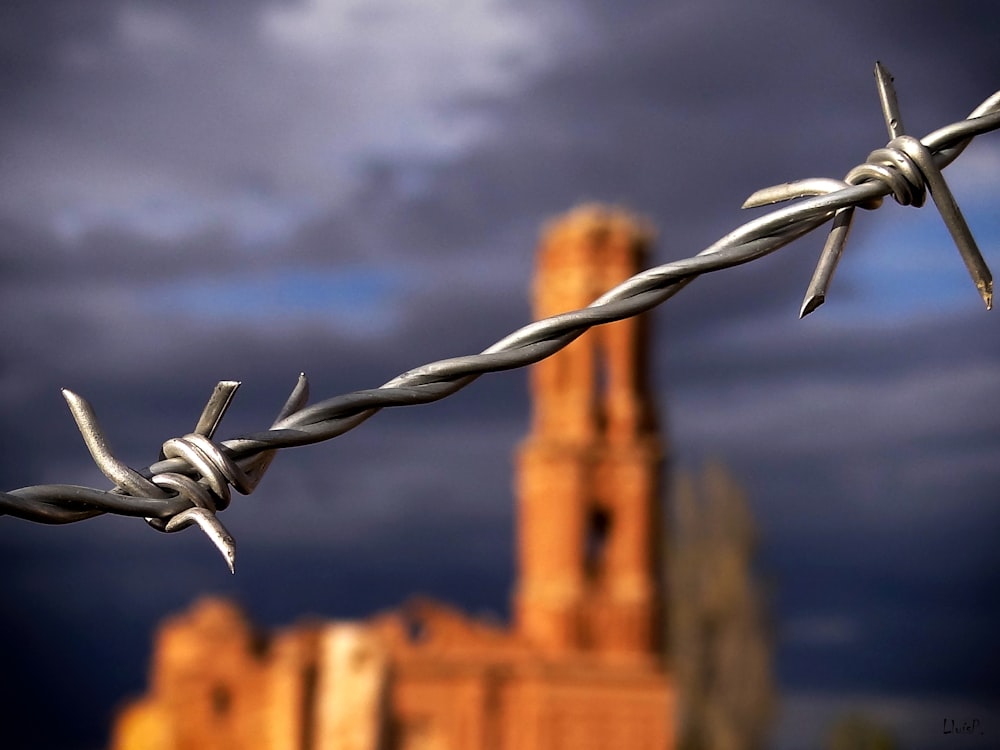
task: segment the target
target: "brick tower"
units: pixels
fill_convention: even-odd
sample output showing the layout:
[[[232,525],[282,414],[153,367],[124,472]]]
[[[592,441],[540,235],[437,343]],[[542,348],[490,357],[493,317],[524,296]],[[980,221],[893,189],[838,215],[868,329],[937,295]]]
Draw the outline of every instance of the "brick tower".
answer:
[[[516,627],[528,640],[549,653],[588,651],[611,657],[640,657],[658,654],[662,639],[660,472],[662,450],[648,379],[648,321],[644,316],[597,327],[532,369],[531,381],[534,409],[531,431],[518,453],[516,487],[518,497],[519,573],[515,601]],[[549,227],[543,237],[534,284],[534,310],[538,318],[585,306],[607,290],[641,270],[650,241],[648,230],[625,213],[583,206]]]

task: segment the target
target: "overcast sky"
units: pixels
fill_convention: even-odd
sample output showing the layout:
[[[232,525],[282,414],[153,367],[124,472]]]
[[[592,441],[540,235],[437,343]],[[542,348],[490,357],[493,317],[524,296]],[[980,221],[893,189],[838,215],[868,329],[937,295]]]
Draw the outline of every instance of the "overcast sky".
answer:
[[[840,177],[887,141],[871,69],[881,58],[896,77],[905,127],[918,136],[963,117],[1000,86],[1000,12],[994,2],[653,2],[449,0],[36,1],[0,5],[0,489],[52,482],[107,486],[93,467],[58,390],[69,387],[92,401],[114,447],[135,467],[154,462],[163,441],[190,431],[217,379],[243,380],[219,437],[264,428],[304,370],[318,398],[376,385],[429,360],[479,351],[530,319],[528,292],[538,232],[547,219],[585,200],[620,204],[649,218],[659,229],[655,263],[693,255],[747,219],[741,201],[760,187],[806,176]],[[773,586],[783,713],[774,744],[781,750],[817,747],[829,717],[858,707],[895,729],[908,748],[940,747],[943,719],[980,718],[986,730],[965,747],[993,747],[1000,736],[999,651],[1000,323],[983,306],[932,204],[920,211],[893,205],[860,214],[827,304],[803,322],[796,315],[823,237],[811,236],[765,260],[699,280],[655,313],[656,383],[676,465],[694,469],[719,456],[746,487],[763,540],[762,566]],[[115,707],[144,688],[153,626],[208,591],[236,596],[261,626],[285,625],[309,613],[344,619],[392,606],[416,590],[506,617],[513,569],[511,451],[526,429],[529,406],[524,372],[488,376],[443,403],[384,413],[332,443],[280,453],[258,491],[221,516],[239,543],[235,578],[197,531],[161,536],[137,520],[105,517],[60,528],[0,518],[0,737],[5,748],[102,748]],[[979,138],[945,174],[989,263],[1000,269],[1000,134]]]

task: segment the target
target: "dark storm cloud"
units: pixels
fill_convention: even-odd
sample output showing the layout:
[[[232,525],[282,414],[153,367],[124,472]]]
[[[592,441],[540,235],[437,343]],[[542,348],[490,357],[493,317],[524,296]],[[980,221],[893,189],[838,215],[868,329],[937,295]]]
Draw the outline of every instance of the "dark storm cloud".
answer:
[[[696,253],[750,217],[737,206],[758,187],[801,177],[842,175],[886,139],[870,72],[878,57],[896,74],[906,126],[919,134],[963,116],[997,87],[996,13],[991,4],[802,3],[594,3],[508,6],[498,37],[471,25],[466,48],[441,25],[420,33],[456,53],[406,91],[390,72],[418,68],[429,49],[404,37],[357,48],[355,64],[305,56],[262,35],[261,15],[296,4],[104,2],[81,13],[73,3],[5,4],[0,25],[0,139],[11,157],[1,184],[0,375],[4,489],[49,480],[104,485],[90,464],[57,390],[67,385],[92,400],[113,444],[134,465],[150,463],[163,439],[189,431],[216,378],[245,381],[221,432],[224,437],[267,425],[301,369],[313,378],[315,399],[375,385],[429,360],[479,351],[529,318],[528,287],[538,229],[548,217],[584,199],[619,203],[650,217],[660,229],[656,263]],[[794,321],[821,240],[817,235],[766,260],[699,280],[656,314],[659,389],[681,460],[723,455],[748,488],[780,589],[777,616],[794,624],[791,635],[840,633],[841,650],[808,648],[793,637],[779,664],[787,688],[994,691],[966,658],[976,645],[927,658],[933,642],[988,643],[995,610],[976,604],[995,581],[996,476],[998,371],[996,326],[982,314],[887,322],[838,319],[835,306],[865,303],[843,270],[815,319]],[[58,530],[3,519],[0,640],[29,646],[6,656],[3,718],[13,737],[52,743],[32,722],[34,700],[64,707],[78,747],[101,742],[113,701],[142,687],[145,643],[153,624],[204,588],[237,594],[266,625],[287,622],[306,612],[357,617],[421,589],[477,609],[505,610],[511,570],[510,454],[527,423],[525,375],[507,372],[485,378],[440,404],[385,413],[329,444],[281,454],[255,496],[237,500],[223,519],[239,539],[239,575],[233,580],[199,534],[158,535],[132,519],[101,519]],[[399,271],[400,286],[375,302],[389,311],[386,325],[352,327],[320,315],[263,321],[238,304],[195,315],[173,293],[288,272],[333,276],[358,265]],[[400,33],[391,3],[381,3],[349,22],[360,39]],[[119,660],[119,673],[84,701],[75,690],[99,664]],[[880,224],[899,215],[861,214],[843,265]],[[38,654],[65,678],[55,695],[37,669]],[[930,608],[951,610],[952,618],[923,619]],[[916,676],[904,663],[925,659],[929,666]],[[303,30],[285,15],[281,33]],[[926,621],[923,635],[898,625]],[[86,643],[58,640],[70,628]]]

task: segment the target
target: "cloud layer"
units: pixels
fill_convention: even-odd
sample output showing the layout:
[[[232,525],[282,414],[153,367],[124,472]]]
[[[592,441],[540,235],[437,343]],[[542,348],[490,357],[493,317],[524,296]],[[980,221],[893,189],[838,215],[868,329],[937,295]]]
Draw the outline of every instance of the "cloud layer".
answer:
[[[102,486],[57,392],[68,386],[92,400],[113,444],[132,465],[149,464],[166,438],[189,432],[216,379],[245,381],[221,433],[254,431],[268,424],[301,370],[311,375],[318,398],[377,385],[423,362],[481,350],[530,318],[527,296],[537,235],[545,220],[585,199],[619,203],[648,216],[659,227],[658,263],[694,254],[747,219],[737,207],[756,188],[804,176],[841,176],[886,140],[870,70],[880,58],[895,72],[907,129],[919,135],[964,116],[1000,84],[995,8],[988,4],[841,3],[830,7],[787,2],[609,3],[563,0],[540,8],[524,2],[295,2],[211,3],[104,0],[87,8],[54,0],[1,9],[0,181],[0,405],[3,489],[49,481]],[[944,695],[976,705],[996,696],[997,491],[1000,474],[1000,339],[933,208],[861,212],[827,305],[802,323],[794,318],[822,240],[809,238],[768,259],[698,280],[656,314],[657,385],[678,463],[722,456],[746,485],[763,536],[766,573],[775,581],[780,681],[789,690],[868,695]],[[255,496],[236,500],[224,520],[239,539],[239,574],[232,581],[206,541],[193,532],[161,537],[134,520],[103,518],[61,529],[0,521],[0,642],[20,644],[0,663],[0,717],[10,742],[66,748],[100,745],[116,702],[142,688],[151,627],[209,589],[235,594],[264,625],[283,624],[309,611],[333,617],[361,616],[419,590],[503,615],[513,574],[510,452],[527,427],[529,405],[524,373],[490,376],[441,404],[381,415],[332,443],[281,454]],[[946,173],[988,260],[997,266],[1000,144],[984,135]],[[782,730],[783,748],[815,746],[818,741],[793,715]],[[42,705],[58,707],[66,722],[38,724]]]

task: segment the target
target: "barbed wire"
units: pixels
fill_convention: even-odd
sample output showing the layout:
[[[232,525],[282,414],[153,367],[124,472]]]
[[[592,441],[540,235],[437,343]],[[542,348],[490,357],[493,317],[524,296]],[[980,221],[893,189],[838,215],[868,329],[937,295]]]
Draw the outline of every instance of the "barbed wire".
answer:
[[[746,223],[692,257],[647,269],[608,291],[585,308],[539,320],[518,329],[480,353],[436,361],[405,372],[377,388],[355,391],[307,406],[309,386],[303,373],[270,429],[218,442],[212,438],[240,383],[226,380],[217,385],[192,433],[165,441],[158,461],[138,471],[114,457],[91,406],[80,396],[64,388],[63,394],[97,466],[114,485],[111,491],[64,484],[37,485],[0,493],[0,514],[47,524],[72,523],[107,513],[144,518],[154,529],[171,533],[196,524],[209,536],[234,571],[235,542],[215,515],[230,504],[231,488],[248,495],[256,488],[277,450],[327,441],[356,427],[384,408],[432,403],[459,391],[483,374],[524,367],[553,355],[592,327],[639,315],[665,302],[700,275],[740,265],[768,255],[833,219],[833,225],[800,311],[802,317],[822,305],[848,235],[855,208],[877,209],[890,194],[900,205],[922,206],[929,191],[988,309],[992,306],[992,276],[941,173],[977,136],[1000,128],[1000,90],[974,109],[968,118],[940,128],[919,140],[904,133],[891,75],[877,62],[875,72],[890,141],[841,179],[815,178],[784,184],[753,193],[743,208],[795,201]]]

